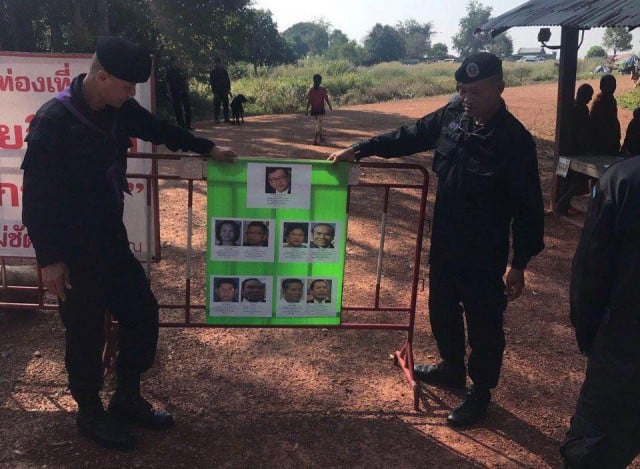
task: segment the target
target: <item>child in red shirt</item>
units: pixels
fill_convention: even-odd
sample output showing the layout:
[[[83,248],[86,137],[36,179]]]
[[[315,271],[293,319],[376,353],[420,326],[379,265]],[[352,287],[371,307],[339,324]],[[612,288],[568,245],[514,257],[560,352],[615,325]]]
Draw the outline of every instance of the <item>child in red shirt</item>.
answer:
[[[322,133],[323,129],[323,117],[325,113],[325,108],[324,103],[326,102],[330,110],[332,110],[332,106],[325,88],[321,86],[322,78],[320,74],[315,74],[313,77],[313,87],[308,90],[307,97],[306,115],[308,115],[310,106],[311,108],[311,115],[315,117],[316,121],[316,130],[314,138],[314,145],[317,145],[324,140]]]

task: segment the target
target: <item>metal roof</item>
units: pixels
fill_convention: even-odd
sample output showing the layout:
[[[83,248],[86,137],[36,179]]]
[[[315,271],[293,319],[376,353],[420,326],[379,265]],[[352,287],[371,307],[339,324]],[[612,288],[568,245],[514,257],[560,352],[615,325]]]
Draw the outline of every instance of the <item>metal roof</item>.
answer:
[[[640,26],[640,0],[531,0],[487,22],[478,30],[489,32],[493,37],[512,27],[521,26],[568,26],[580,29],[589,29],[595,27],[625,27],[634,28]]]

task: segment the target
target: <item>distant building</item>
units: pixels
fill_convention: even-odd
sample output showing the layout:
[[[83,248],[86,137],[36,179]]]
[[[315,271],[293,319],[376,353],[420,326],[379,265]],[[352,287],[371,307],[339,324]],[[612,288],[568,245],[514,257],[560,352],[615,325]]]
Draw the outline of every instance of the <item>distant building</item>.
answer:
[[[537,47],[527,47],[519,48],[518,51],[508,58],[507,60],[513,61],[517,61],[523,58],[527,58],[527,61],[556,60],[557,58],[557,52],[553,51],[548,54],[545,52],[545,48],[539,46]]]
[[[546,55],[545,51],[543,47],[522,47],[524,48],[519,48],[516,54],[520,56],[536,56],[545,57]]]

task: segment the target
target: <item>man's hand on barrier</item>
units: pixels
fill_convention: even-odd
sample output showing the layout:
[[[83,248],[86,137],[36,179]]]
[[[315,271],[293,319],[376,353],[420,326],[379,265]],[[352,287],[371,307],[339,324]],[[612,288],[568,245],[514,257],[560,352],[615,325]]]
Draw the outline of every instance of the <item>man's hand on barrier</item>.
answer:
[[[66,301],[66,296],[65,289],[69,290],[72,288],[70,280],[70,275],[68,267],[62,261],[54,264],[44,267],[41,270],[43,284],[48,291],[60,298],[63,302]]]
[[[211,150],[207,156],[216,161],[227,162],[235,162],[237,158],[237,154],[229,147],[222,147],[215,145]]]
[[[352,147],[332,153],[326,160],[333,162],[334,166],[338,163],[343,161],[350,162],[355,162],[356,158],[355,149]]]
[[[524,278],[524,271],[520,269],[511,268],[508,273],[506,277],[505,286],[505,294],[507,298],[507,301],[511,302],[520,296],[524,288],[525,283]]]

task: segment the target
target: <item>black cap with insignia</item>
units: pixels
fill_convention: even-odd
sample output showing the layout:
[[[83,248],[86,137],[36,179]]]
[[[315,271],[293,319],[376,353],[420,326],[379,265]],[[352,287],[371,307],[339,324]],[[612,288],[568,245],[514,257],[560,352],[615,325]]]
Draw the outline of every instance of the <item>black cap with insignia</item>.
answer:
[[[123,38],[102,36],[98,38],[96,50],[97,57],[104,70],[110,74],[122,80],[132,83],[145,83],[149,78],[151,70],[151,59],[149,53],[140,46]]]
[[[486,52],[479,52],[465,58],[460,66],[455,73],[456,81],[460,83],[469,83],[485,79],[497,75],[502,74],[502,63],[500,59],[493,54]]]

